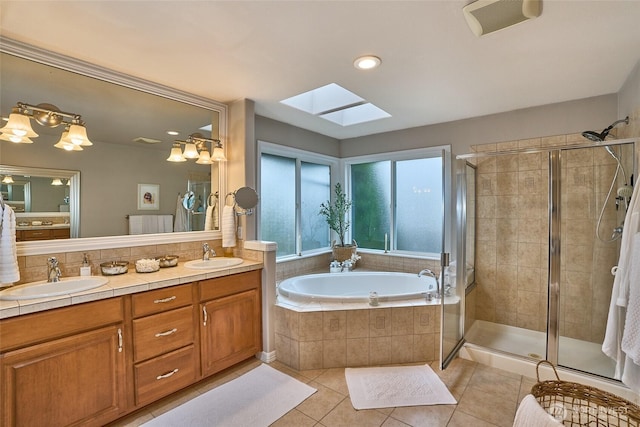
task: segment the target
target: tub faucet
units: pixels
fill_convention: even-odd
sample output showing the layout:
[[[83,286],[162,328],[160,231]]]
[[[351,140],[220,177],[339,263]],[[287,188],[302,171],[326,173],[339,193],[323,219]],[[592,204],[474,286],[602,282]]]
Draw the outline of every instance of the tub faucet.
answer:
[[[439,281],[438,277],[435,273],[428,269],[424,269],[418,273],[418,277],[422,277],[424,275],[429,276],[434,278],[436,282],[436,293],[435,298],[439,299],[440,298],[439,289]]]
[[[47,263],[48,261],[48,267],[47,282],[59,282],[61,275],[61,271],[59,267],[59,263],[56,257],[49,257]]]
[[[211,256],[215,257],[216,255],[215,250],[210,248],[208,244],[209,243],[204,243],[203,246],[203,261],[209,260]]]

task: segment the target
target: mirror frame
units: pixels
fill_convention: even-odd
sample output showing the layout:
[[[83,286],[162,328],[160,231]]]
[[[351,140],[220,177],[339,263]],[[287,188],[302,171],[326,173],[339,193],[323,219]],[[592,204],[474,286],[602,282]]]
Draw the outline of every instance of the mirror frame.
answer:
[[[219,136],[227,156],[227,106],[223,103],[108,69],[74,58],[0,36],[0,52],[8,54],[103,81],[209,110],[219,112]],[[190,232],[181,232],[141,235],[128,235],[101,237],[76,238],[65,240],[46,240],[30,242],[17,242],[18,256],[37,255],[59,252],[68,252],[112,248],[221,239],[221,231],[192,231]],[[219,194],[226,194],[226,162],[218,162]],[[79,192],[79,173],[77,187]],[[79,219],[79,208],[77,214]]]

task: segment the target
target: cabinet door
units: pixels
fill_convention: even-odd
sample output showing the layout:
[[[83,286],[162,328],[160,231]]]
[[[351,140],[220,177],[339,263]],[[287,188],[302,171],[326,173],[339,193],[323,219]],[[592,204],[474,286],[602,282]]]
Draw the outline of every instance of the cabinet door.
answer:
[[[28,347],[3,354],[0,359],[0,390],[2,406],[2,426],[39,426],[102,425],[115,418],[125,410],[125,360],[122,348],[122,326],[116,325]]]
[[[229,296],[213,300],[201,305],[201,355],[203,375],[209,375],[217,372],[256,354],[261,349],[261,324],[260,301],[258,289],[252,289]]]

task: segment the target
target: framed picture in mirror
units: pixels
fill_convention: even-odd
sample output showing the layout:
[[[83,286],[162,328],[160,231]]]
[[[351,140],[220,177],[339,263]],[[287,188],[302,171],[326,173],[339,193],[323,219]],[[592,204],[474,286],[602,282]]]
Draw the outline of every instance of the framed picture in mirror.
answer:
[[[138,184],[138,199],[137,206],[138,210],[159,210],[159,202],[160,186],[157,184]]]

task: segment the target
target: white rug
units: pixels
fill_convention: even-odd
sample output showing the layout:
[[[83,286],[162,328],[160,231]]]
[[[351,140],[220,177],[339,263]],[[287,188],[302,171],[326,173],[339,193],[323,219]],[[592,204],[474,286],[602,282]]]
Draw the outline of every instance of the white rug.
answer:
[[[429,365],[415,366],[378,367],[366,368],[346,368],[345,373],[351,401],[355,409],[365,409],[425,405],[452,404],[457,403],[445,385]]]
[[[186,427],[213,426],[219,427],[236,426],[240,427],[255,426],[268,426],[284,415],[300,403],[317,391],[317,390],[293,378],[266,365],[262,365],[235,379],[203,394],[178,407],[163,414],[144,424],[145,427],[174,426]]]

